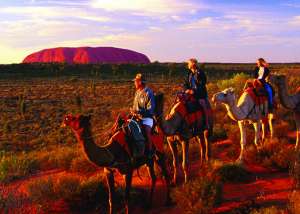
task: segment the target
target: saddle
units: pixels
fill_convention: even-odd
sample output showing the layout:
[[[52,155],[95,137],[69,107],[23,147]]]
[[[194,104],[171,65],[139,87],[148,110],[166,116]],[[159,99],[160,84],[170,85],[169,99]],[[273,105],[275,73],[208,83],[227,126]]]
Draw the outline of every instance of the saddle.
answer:
[[[198,100],[192,95],[181,92],[182,93],[178,93],[177,97],[176,102],[182,102],[185,106],[188,113],[190,114],[194,113],[198,111],[202,111],[203,113],[203,109]]]
[[[199,103],[194,97],[194,96],[183,93],[181,93],[177,95],[176,103],[167,117],[172,117],[172,115],[176,112],[178,112],[184,119],[189,129],[191,134],[194,136],[198,134],[202,131],[204,130],[205,124],[205,120],[204,113],[203,109]]]
[[[125,143],[127,148],[128,154],[131,157],[136,157],[141,156],[145,154],[145,143],[147,139],[146,139],[142,124],[140,123],[140,119],[135,117],[129,117],[128,115],[122,114],[117,117],[117,118],[115,123],[112,128],[112,133],[121,132],[124,134],[126,143]],[[160,128],[157,125],[155,128],[155,132],[153,132],[151,140],[155,147],[157,151],[159,151],[163,152],[163,145],[164,137],[163,133]],[[120,143],[123,144],[124,147],[124,143]]]
[[[254,81],[252,80],[247,80],[245,85],[244,88],[244,92],[248,93],[253,100],[257,105],[261,105],[262,104],[268,100],[268,94],[264,86],[260,81],[255,79]]]

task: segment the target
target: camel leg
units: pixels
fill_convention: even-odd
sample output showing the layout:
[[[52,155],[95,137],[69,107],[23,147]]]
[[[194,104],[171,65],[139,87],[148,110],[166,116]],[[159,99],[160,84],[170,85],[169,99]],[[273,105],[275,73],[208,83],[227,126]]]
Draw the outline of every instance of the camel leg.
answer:
[[[198,142],[200,151],[199,150],[200,154],[200,166],[204,165],[203,164],[204,154],[204,150],[203,152],[204,145],[201,144],[203,144],[203,140],[201,139],[201,135],[196,137],[196,141]]]
[[[243,121],[238,121],[238,125],[240,130],[241,139],[240,140],[241,149],[239,158],[237,159],[237,163],[238,162],[242,163],[244,158],[244,148],[246,144],[246,129],[245,129]]]
[[[129,213],[130,199],[130,193],[132,182],[132,176],[133,172],[131,170],[129,173],[125,175],[125,202],[126,213],[128,214]]]
[[[189,144],[188,140],[183,140],[185,141],[181,141],[182,149],[182,166],[184,174],[184,180],[186,184],[188,180],[188,175],[189,159]]]
[[[299,137],[300,133],[299,127],[296,134],[296,142],[295,149],[298,150],[299,148],[299,139],[300,135]]]
[[[153,197],[154,192],[155,188],[156,181],[156,177],[154,169],[154,163],[152,159],[149,164],[148,162],[148,171],[151,178],[151,187],[149,200],[149,204],[150,208],[152,207]]]
[[[266,133],[267,131],[266,130],[267,128],[265,123],[263,121],[262,124],[262,140],[263,144],[266,138]]]
[[[115,213],[114,210],[114,206],[113,208],[114,202],[115,191],[114,180],[114,175],[112,171],[108,169],[105,168],[106,177],[107,187],[108,185],[109,197],[109,214],[111,214]]]
[[[178,161],[179,163],[178,156],[178,152],[176,143],[173,139],[167,138],[168,144],[172,154],[173,160],[173,184],[176,185],[177,183],[177,175]]]
[[[254,123],[253,122],[253,126],[255,130],[255,135],[254,144],[255,144],[258,149],[261,145],[259,145],[260,140],[261,126],[261,122],[259,121]]]
[[[206,130],[203,132],[203,136],[205,147],[205,161],[208,162],[210,157],[211,157],[211,150],[210,145],[208,141],[208,138],[209,134],[208,130]]]
[[[172,201],[170,195],[170,179],[166,164],[166,157],[164,153],[157,152],[158,162],[157,162],[159,166],[161,169],[162,174],[166,183],[167,193],[166,191],[167,196],[166,199],[166,203],[165,203],[167,206],[172,204]]]
[[[268,116],[268,120],[270,132],[270,138],[273,139],[274,135],[273,124],[274,114],[272,113],[271,112]]]
[[[201,166],[203,161],[208,162],[209,156],[210,150],[209,152],[208,137],[208,131],[206,130],[199,135],[200,143],[200,148],[201,152],[200,150],[201,156]]]

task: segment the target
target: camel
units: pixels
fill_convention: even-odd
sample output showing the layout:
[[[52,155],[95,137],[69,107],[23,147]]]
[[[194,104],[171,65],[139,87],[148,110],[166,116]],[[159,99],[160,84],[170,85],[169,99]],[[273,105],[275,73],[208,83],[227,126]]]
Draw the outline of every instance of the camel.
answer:
[[[272,75],[270,80],[278,89],[279,98],[281,103],[285,108],[293,111],[295,116],[295,120],[297,129],[297,135],[295,149],[299,149],[299,145],[300,121],[300,88],[298,88],[297,92],[293,95],[289,95],[288,92],[286,80],[286,76],[284,75]]]
[[[236,105],[236,99],[235,94],[233,88],[228,88],[221,92],[214,94],[212,100],[215,103],[220,103],[224,104],[227,110],[227,114],[232,120],[237,121],[240,131],[241,138],[240,142],[241,148],[240,154],[236,162],[243,163],[244,159],[244,148],[246,144],[246,133],[245,124],[247,121],[253,124],[255,131],[255,136],[254,143],[258,149],[260,147],[259,142],[263,142],[265,137],[264,130],[263,132],[262,139],[261,137],[262,119],[268,117],[269,120],[270,127],[271,133],[271,138],[273,134],[272,120],[272,116],[268,116],[268,104],[266,99],[261,105],[257,105],[250,95],[244,91],[239,99]]]
[[[125,177],[125,205],[126,213],[129,213],[129,205],[131,184],[132,184],[133,171],[146,164],[151,178],[151,188],[149,201],[151,206],[156,180],[154,169],[154,157],[151,159],[145,156],[138,161],[131,161],[130,157],[123,144],[121,143],[122,139],[126,144],[126,137],[122,130],[115,133],[106,145],[102,146],[95,144],[91,129],[90,116],[76,115],[78,116],[66,115],[61,126],[67,126],[71,128],[75,135],[87,159],[96,166],[104,168],[106,175],[106,180],[109,191],[109,214],[115,213],[114,204],[115,187],[114,186],[114,171],[117,170]],[[166,182],[167,188],[167,198],[166,203],[168,204],[170,201],[169,180],[165,163],[165,157],[163,153],[155,152],[158,159],[157,163],[160,167]]]
[[[173,160],[173,185],[177,184],[178,171],[177,170],[179,163],[179,156],[177,146],[178,142],[182,147],[182,167],[184,174],[184,182],[187,183],[189,175],[188,169],[189,165],[189,140],[192,139],[199,143],[200,147],[200,159],[202,164],[203,160],[208,161],[210,154],[210,145],[208,139],[209,134],[208,130],[202,130],[198,136],[193,136],[190,131],[188,126],[185,120],[185,115],[180,114],[176,109],[177,106],[182,104],[181,102],[174,105],[169,115],[165,119],[163,116],[163,94],[160,94],[160,96],[157,95],[158,99],[156,99],[156,103],[158,115],[160,115],[158,118],[158,123],[163,132],[167,137],[167,141],[172,154]],[[212,127],[212,121],[210,121],[211,129]],[[202,119],[204,126],[205,121]]]

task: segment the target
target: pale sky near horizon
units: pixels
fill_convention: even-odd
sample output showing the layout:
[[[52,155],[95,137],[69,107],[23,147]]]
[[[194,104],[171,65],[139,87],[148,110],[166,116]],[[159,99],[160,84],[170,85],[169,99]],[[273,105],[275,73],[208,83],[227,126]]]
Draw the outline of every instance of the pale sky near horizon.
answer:
[[[258,57],[263,57],[272,62],[300,62],[300,0],[243,0],[108,0],[0,0],[0,64],[19,63],[29,54],[42,49],[55,47],[102,46],[110,46],[131,49],[146,54],[152,61],[171,62],[181,62],[192,57],[196,57],[202,62],[255,62]]]

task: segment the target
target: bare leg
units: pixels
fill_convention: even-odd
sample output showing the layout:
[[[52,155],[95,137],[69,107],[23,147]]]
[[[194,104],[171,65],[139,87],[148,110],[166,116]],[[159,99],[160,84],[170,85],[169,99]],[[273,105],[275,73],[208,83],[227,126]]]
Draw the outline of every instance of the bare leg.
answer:
[[[109,194],[109,214],[113,214],[114,212],[114,206],[113,208],[114,200],[115,191],[114,182],[114,176],[112,171],[108,169],[105,168],[106,177],[106,181],[108,186]]]
[[[188,167],[189,159],[189,142],[187,141],[181,141],[182,149],[183,156],[182,157],[182,166],[184,174],[184,179],[186,184],[188,180],[188,169],[189,165]]]
[[[174,137],[168,137],[167,139],[169,146],[170,149],[173,157],[173,184],[176,185],[177,181],[177,175],[178,161],[179,163],[178,156],[178,152],[176,143],[173,138]]]
[[[126,173],[125,180],[125,202],[126,212],[127,214],[129,213],[130,199],[130,193],[132,181],[132,171],[130,171],[127,175]]]
[[[148,171],[151,178],[151,187],[150,194],[149,203],[150,207],[152,207],[153,197],[154,192],[155,188],[156,181],[156,177],[154,169],[154,163],[155,162],[151,161],[150,162],[148,165]]]
[[[244,158],[243,153],[244,155],[244,148],[246,144],[246,131],[244,126],[243,121],[238,121],[238,126],[239,124],[241,138],[240,141],[241,149],[239,159],[238,157],[237,162],[241,162],[242,163]]]

